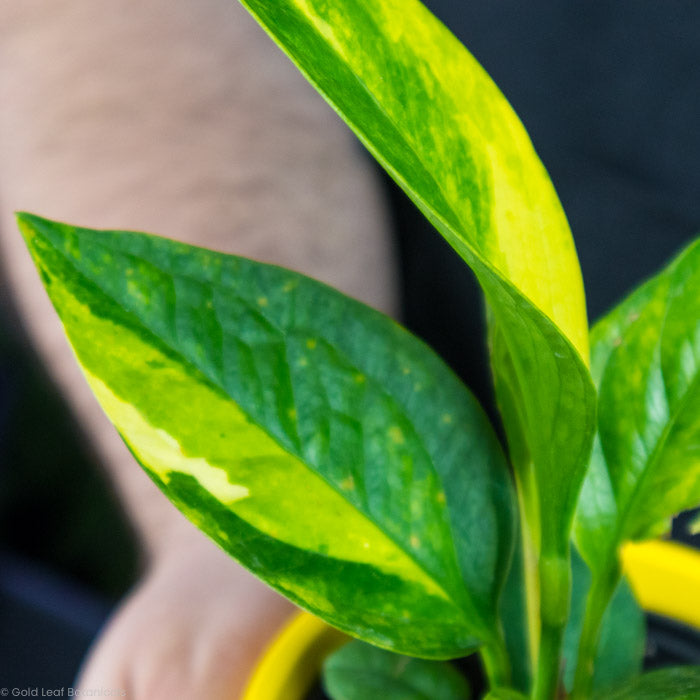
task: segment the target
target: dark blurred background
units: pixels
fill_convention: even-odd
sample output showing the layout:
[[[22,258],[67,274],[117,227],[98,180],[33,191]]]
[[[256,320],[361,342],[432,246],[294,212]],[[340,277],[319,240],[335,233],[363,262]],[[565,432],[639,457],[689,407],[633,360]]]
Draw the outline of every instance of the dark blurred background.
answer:
[[[71,686],[84,652],[116,601],[136,579],[137,556],[133,536],[104,477],[64,404],[26,341],[19,322],[8,302],[7,290],[0,283],[0,678],[5,686],[15,688],[38,687],[54,688]]]

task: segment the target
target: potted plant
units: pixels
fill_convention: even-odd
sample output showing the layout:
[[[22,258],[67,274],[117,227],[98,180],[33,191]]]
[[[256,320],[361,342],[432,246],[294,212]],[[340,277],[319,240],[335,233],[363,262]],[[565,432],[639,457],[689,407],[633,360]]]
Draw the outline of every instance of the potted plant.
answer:
[[[136,233],[94,232],[20,213],[18,222],[91,388],[141,464],[181,511],[238,560],[272,586],[334,626],[382,649],[437,660],[479,653],[494,697],[555,698],[565,687],[573,697],[637,697],[641,685],[666,688],[647,697],[686,697],[700,691],[699,668],[638,677],[641,617],[622,581],[619,553],[623,543],[662,534],[673,514],[700,502],[697,369],[700,274],[700,243],[692,244],[594,327],[589,337],[581,277],[568,224],[549,178],[508,102],[464,47],[416,0],[308,2],[243,2],[477,275],[488,308],[491,367],[507,441],[507,455],[477,401],[432,351],[389,319],[327,287],[288,270]],[[460,696],[445,668],[422,663],[410,684],[427,677]],[[613,657],[597,649],[608,625],[627,630]],[[353,662],[384,667],[386,655],[363,648]]]

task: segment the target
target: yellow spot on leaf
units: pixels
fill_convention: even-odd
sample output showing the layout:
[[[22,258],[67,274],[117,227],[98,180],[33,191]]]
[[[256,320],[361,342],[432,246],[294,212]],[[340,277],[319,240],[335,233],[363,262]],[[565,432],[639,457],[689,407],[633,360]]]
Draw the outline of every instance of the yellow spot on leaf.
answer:
[[[315,349],[317,345],[317,343],[316,339],[310,338],[306,340],[306,347],[311,350]]]
[[[332,25],[322,19],[309,0],[294,0],[294,2],[304,15],[309,19],[313,21],[314,28],[323,36],[326,41],[340,57],[345,57],[345,51],[343,46],[336,36]]]
[[[366,379],[365,375],[361,374],[362,373],[357,373],[354,377],[355,382],[359,384],[361,384],[365,383]]]
[[[349,476],[340,483],[341,489],[348,491],[355,489],[355,484],[353,476]]]
[[[297,412],[295,408],[289,408],[287,412],[288,417],[292,420],[296,420],[297,418]]]
[[[411,547],[415,549],[419,547],[421,543],[420,542],[419,538],[415,535],[411,535],[410,539],[410,543]]]
[[[437,494],[436,499],[439,504],[445,504],[446,502],[446,496],[444,492],[441,491]]]
[[[129,279],[127,282],[127,291],[130,295],[139,299],[140,301],[145,302],[145,297],[141,288],[137,282],[133,280]]]
[[[441,419],[444,424],[450,424],[453,422],[453,418],[451,414],[446,414],[442,415]]]
[[[403,433],[398,426],[393,426],[389,429],[388,434],[392,442],[396,444],[404,444],[405,441]]]
[[[306,367],[308,365],[308,361],[306,357],[301,357],[298,362],[298,366],[302,367]]]
[[[257,302],[259,306],[264,308],[268,306],[268,300],[266,297],[262,296],[257,299]]]

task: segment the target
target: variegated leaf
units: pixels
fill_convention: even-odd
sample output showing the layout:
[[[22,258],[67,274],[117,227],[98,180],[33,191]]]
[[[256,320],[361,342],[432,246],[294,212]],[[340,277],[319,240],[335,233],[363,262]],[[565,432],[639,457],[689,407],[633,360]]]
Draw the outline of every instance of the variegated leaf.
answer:
[[[443,363],[424,345],[390,319],[317,282],[290,271],[141,234],[91,231],[58,224],[24,214],[19,217],[21,229],[86,377],[105,410],[147,472],[186,516],[252,571],[293,600],[345,631],[384,647],[426,657],[452,657],[494,640],[497,601],[512,547],[513,503],[509,475],[500,447],[479,405]]]

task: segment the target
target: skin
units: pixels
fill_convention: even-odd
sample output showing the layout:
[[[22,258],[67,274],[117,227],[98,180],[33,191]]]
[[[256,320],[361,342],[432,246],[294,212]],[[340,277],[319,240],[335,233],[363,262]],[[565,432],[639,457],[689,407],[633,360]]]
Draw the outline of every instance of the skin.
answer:
[[[291,613],[293,607],[243,570],[178,514],[140,470],[96,404],[78,370],[14,224],[12,211],[23,210],[90,227],[144,230],[294,268],[328,282],[347,293],[390,313],[396,308],[385,212],[370,165],[346,129],[234,0],[114,0],[108,4],[79,0],[25,0],[0,4],[0,248],[4,279],[26,332],[77,415],[121,497],[144,549],[143,577],[118,608],[83,665],[79,681],[83,688],[123,688],[131,698],[207,697],[213,699],[238,697],[258,654]]]

